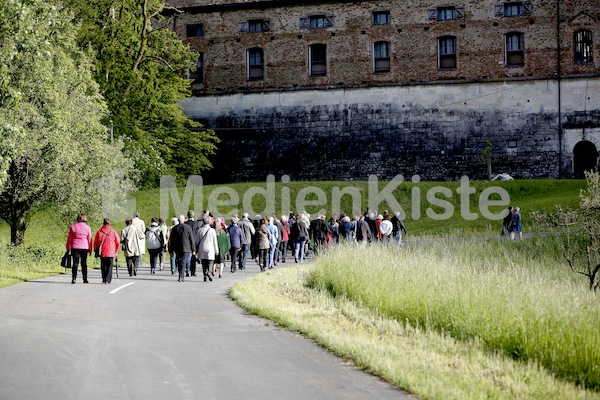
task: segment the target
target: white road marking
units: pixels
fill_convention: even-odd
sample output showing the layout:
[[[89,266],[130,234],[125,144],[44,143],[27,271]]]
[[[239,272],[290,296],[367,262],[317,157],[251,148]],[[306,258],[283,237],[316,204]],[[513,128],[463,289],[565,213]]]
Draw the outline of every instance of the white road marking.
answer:
[[[123,285],[115,289],[110,292],[109,293],[109,294],[113,294],[124,288],[133,284],[137,282],[130,282],[130,283]]]

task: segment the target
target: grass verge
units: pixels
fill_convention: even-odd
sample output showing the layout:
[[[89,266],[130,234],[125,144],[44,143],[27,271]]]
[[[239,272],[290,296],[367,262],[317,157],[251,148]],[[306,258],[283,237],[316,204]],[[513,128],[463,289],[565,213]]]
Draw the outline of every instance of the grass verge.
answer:
[[[526,271],[528,266],[522,264],[528,251],[513,243],[503,249],[506,257],[500,257],[486,245],[480,251],[490,253],[480,261],[474,261],[479,270],[468,273],[479,278],[471,290],[465,289],[474,282],[460,266],[465,260],[479,258],[463,248],[456,261],[448,259],[440,263],[436,256],[451,257],[459,249],[445,243],[432,246],[431,251],[420,248],[399,257],[386,249],[388,256],[368,252],[378,249],[343,249],[320,258],[315,265],[261,274],[232,288],[231,297],[242,306],[291,330],[300,332],[337,354],[353,361],[358,368],[365,369],[410,392],[427,399],[476,399],[480,398],[533,399],[600,399],[598,392],[583,389],[575,384],[577,377],[564,378],[563,368],[573,368],[571,363],[555,369],[534,352],[520,356],[491,344],[484,331],[486,322],[500,336],[511,337],[511,331],[525,329],[524,338],[543,347],[550,344],[549,354],[564,353],[578,359],[593,370],[597,344],[596,335],[588,336],[582,316],[598,329],[597,307],[591,309],[592,314],[582,315],[576,310],[590,311],[590,296],[566,270],[559,271],[548,263],[553,257],[540,248],[538,261],[531,274],[520,274],[515,270]],[[580,339],[593,346],[584,355],[572,347]],[[382,298],[387,298],[389,309],[404,313],[403,317],[386,311]],[[523,323],[528,320],[535,326],[544,326],[536,332]],[[521,285],[503,282],[512,275]],[[562,350],[550,343],[556,339],[566,348]],[[435,318],[450,321],[446,324],[435,323]],[[474,323],[479,312],[484,322]],[[558,354],[555,363],[565,362]],[[496,311],[503,308],[508,314],[500,314]],[[335,282],[322,275],[335,276]],[[555,338],[540,337],[540,332]],[[389,264],[391,257],[397,262]],[[506,295],[496,298],[503,291]]]
[[[60,273],[64,273],[64,269],[60,265],[60,260],[62,253],[56,248],[25,246],[13,247],[9,245],[0,245],[0,288],[8,286],[17,283],[36,279],[52,275],[56,275]]]

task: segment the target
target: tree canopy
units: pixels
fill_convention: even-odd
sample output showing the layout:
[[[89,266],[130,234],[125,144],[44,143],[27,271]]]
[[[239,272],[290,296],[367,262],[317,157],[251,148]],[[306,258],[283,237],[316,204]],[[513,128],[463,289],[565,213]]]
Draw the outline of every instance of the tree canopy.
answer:
[[[201,125],[186,117],[177,101],[190,96],[190,82],[182,77],[194,67],[198,56],[179,40],[174,32],[166,28],[166,24],[161,15],[164,5],[164,0],[99,0],[92,2],[85,0],[66,0],[82,22],[78,37],[79,46],[93,50],[95,57],[95,78],[107,102],[116,137],[124,138],[126,155],[132,159],[140,173],[138,180],[140,187],[152,187],[158,185],[161,174],[172,174],[181,182],[185,182],[189,175],[198,174],[211,166],[207,156],[213,154],[218,140],[212,131],[203,129]]]
[[[62,8],[60,1],[28,0],[4,0],[0,7],[0,217],[11,226],[11,243],[21,245],[30,217],[40,208],[54,205],[61,216],[81,212],[100,216],[104,192],[109,186],[113,198],[134,188],[127,176],[131,174],[133,163],[123,156],[121,142],[109,143],[107,127],[101,121],[107,117],[107,107],[92,76],[92,59],[78,48],[76,40],[78,26],[71,13]]]

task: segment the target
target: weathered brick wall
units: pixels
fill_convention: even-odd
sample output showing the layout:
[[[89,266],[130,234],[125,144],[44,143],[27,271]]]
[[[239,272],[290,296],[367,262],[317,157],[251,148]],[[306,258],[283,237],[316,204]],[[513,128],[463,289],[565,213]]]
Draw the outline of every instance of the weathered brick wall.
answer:
[[[518,178],[553,178],[569,176],[573,146],[584,137],[577,131],[567,147],[563,137],[562,150],[558,134],[558,84],[554,81],[518,81],[510,84],[500,83],[414,86],[330,91],[314,90],[282,93],[244,94],[191,98],[184,103],[185,113],[215,129],[222,140],[217,156],[213,160],[216,168],[204,178],[209,182],[265,180],[267,174],[288,175],[294,180],[367,179],[369,174],[376,174],[382,179],[390,179],[399,174],[409,177],[419,175],[425,180],[457,179],[464,174],[472,178],[487,178],[487,170],[481,158],[488,141],[492,143],[493,173],[507,172]],[[584,84],[575,80],[562,82],[563,114],[563,128],[600,126],[600,79],[586,80],[587,98],[581,89]],[[559,171],[559,156],[562,156],[562,176]]]
[[[204,83],[196,88],[199,94],[214,94],[253,90],[271,90],[320,86],[345,87],[385,84],[402,84],[447,81],[491,81],[515,78],[525,79],[553,77],[557,72],[557,60],[556,1],[532,0],[533,13],[529,16],[511,17],[495,17],[496,0],[474,0],[458,3],[423,0],[381,1],[313,2],[309,4],[294,1],[292,5],[271,7],[269,1],[257,2],[267,4],[259,8],[194,9],[201,12],[177,16],[176,31],[194,50],[205,53]],[[563,74],[600,74],[600,23],[600,0],[582,1],[561,1],[561,69]],[[573,31],[583,28],[593,30],[595,59],[593,63],[577,65],[573,63]],[[515,31],[525,34],[525,65],[508,67],[504,63],[504,34]],[[446,35],[457,36],[457,69],[438,70],[437,38]],[[326,77],[310,77],[308,73],[308,46],[315,43],[326,43],[328,52],[328,73]],[[254,47],[263,48],[265,56],[265,79],[261,81],[246,81],[246,50]],[[380,40],[389,41],[391,45],[391,72],[372,73],[372,44]],[[429,7],[447,5],[464,5],[466,18],[452,21],[433,21],[428,19]],[[320,14],[333,15],[335,19],[334,27],[323,29],[300,29],[299,17]],[[238,22],[251,19],[268,19],[271,23],[271,31],[262,33],[238,33]],[[199,1],[171,0],[173,4],[204,6],[218,4],[247,3],[242,1]],[[372,11],[390,11],[391,25],[372,25]],[[186,38],[185,27],[189,23],[203,23],[205,36]]]

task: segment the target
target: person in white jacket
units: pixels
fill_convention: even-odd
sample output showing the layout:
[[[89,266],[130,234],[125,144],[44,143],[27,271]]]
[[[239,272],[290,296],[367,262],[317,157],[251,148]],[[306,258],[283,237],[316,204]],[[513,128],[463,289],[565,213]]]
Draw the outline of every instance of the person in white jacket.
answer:
[[[125,222],[126,226],[121,233],[121,243],[124,253],[127,267],[130,276],[137,275],[137,271],[140,264],[141,254],[139,244],[140,242],[144,243],[144,233],[138,229],[135,225],[132,224],[132,218],[127,218]]]
[[[216,233],[215,229],[211,227],[211,221],[209,217],[203,217],[203,225],[195,232],[196,246],[196,257],[201,260],[203,271],[204,281],[208,280],[213,281],[209,273],[212,269],[212,265],[219,252]]]

